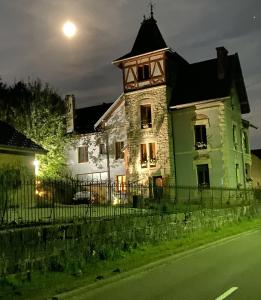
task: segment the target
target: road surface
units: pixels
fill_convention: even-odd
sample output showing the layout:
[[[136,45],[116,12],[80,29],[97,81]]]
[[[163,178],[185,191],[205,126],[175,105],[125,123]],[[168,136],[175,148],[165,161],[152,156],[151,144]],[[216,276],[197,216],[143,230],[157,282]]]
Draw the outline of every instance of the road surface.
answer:
[[[203,248],[194,250],[183,256],[175,256],[167,261],[163,260],[162,264],[158,265],[151,269],[146,269],[146,267],[141,271],[126,278],[106,284],[88,291],[87,288],[78,290],[57,299],[84,300],[90,299],[95,300],[187,300],[252,300],[261,300],[261,230],[252,232],[246,233],[231,239]]]

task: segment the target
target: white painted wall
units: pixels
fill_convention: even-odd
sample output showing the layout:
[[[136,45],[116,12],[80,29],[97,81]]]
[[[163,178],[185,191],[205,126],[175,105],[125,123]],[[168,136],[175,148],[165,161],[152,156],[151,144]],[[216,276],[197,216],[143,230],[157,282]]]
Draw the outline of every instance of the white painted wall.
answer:
[[[101,133],[97,132],[83,135],[78,135],[75,141],[67,151],[67,163],[71,176],[86,180],[108,180],[107,154],[99,154],[99,144],[102,143],[106,144],[106,135],[108,135],[109,151],[109,156],[111,181],[115,181],[115,177],[118,175],[125,175],[125,168],[124,159],[115,159],[115,141],[124,141],[124,145],[126,146],[127,139],[125,115],[125,107],[123,101],[120,106],[115,110],[106,123],[106,130]],[[88,145],[88,162],[82,163],[78,163],[78,147],[84,145]]]

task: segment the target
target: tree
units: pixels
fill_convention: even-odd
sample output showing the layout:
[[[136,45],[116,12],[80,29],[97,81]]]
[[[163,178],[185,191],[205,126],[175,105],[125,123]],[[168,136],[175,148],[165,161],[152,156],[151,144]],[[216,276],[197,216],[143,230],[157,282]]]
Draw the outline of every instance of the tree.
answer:
[[[48,151],[47,155],[37,155],[37,158],[40,162],[40,176],[50,178],[61,177],[65,171],[65,147],[69,138],[66,135],[66,109],[65,104],[61,97],[47,83],[43,84],[39,79],[27,83],[20,81],[11,86],[8,86],[0,81],[0,119],[11,125]]]

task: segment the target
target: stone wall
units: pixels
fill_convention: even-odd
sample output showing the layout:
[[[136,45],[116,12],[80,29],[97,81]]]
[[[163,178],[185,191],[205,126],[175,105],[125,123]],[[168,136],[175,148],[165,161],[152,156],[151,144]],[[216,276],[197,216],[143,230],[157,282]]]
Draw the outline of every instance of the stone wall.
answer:
[[[163,86],[155,87],[137,91],[125,94],[125,105],[126,117],[128,125],[127,134],[129,157],[128,169],[129,180],[133,182],[147,183],[149,177],[156,176],[161,176],[166,179],[167,177],[169,182],[173,182],[174,178],[174,166],[172,145],[172,135],[168,110],[168,92],[167,88],[164,84]],[[156,167],[151,167],[141,168],[140,148],[140,144],[147,144],[149,143],[156,143]],[[140,105],[151,105],[152,119],[152,128],[141,129]]]
[[[40,270],[63,271],[81,268],[89,262],[95,259],[105,259],[117,256],[120,251],[136,247],[143,244],[150,244],[161,241],[174,239],[197,232],[204,229],[215,229],[237,221],[243,217],[248,217],[254,214],[253,208],[247,206],[220,210],[204,210],[187,213],[131,216],[123,216],[80,224],[74,224],[58,225],[30,228],[24,228],[13,230],[0,231],[0,276],[6,274],[24,272],[28,270]]]

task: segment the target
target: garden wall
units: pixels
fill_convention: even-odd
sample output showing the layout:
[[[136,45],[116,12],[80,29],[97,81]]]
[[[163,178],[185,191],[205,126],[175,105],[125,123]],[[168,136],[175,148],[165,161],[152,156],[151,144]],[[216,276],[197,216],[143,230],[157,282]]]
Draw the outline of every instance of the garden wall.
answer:
[[[88,262],[99,259],[103,260],[110,257],[114,257],[122,251],[137,247],[139,245],[147,243],[154,243],[166,240],[174,239],[197,232],[204,229],[216,229],[228,224],[239,221],[241,218],[250,217],[255,214],[254,208],[248,206],[215,210],[208,209],[187,213],[132,216],[127,215],[123,216],[116,216],[110,219],[98,220],[93,220],[87,223],[77,224],[52,225],[48,226],[24,228],[0,231],[0,276],[6,274],[24,272],[29,270],[56,271],[76,270],[83,267]]]

